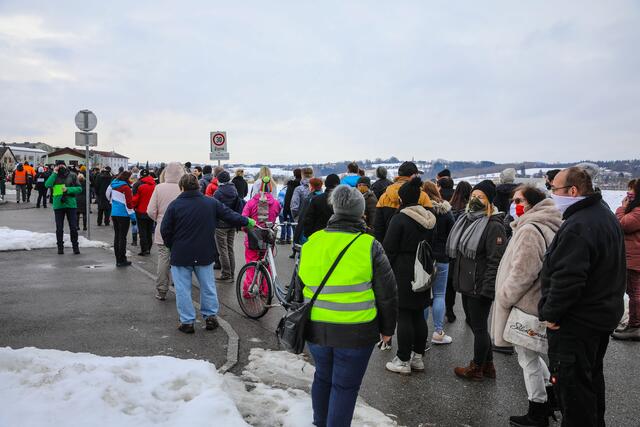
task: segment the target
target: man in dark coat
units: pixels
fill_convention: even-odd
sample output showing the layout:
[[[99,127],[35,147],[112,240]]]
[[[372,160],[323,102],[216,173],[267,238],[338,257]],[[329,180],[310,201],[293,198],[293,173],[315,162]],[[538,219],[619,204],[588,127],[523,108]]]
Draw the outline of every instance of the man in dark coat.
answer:
[[[301,168],[296,168],[293,172],[294,178],[288,181],[285,195],[283,208],[281,214],[281,220],[285,222],[293,222],[294,220],[291,210],[291,202],[295,188],[300,185],[302,177]],[[282,244],[291,244],[291,238],[285,239],[285,236],[291,236],[292,234],[293,226],[287,225],[282,227],[280,242]]]
[[[303,227],[305,235],[308,237],[317,231],[326,228],[328,222],[334,212],[332,207],[329,203],[329,199],[332,192],[335,187],[340,184],[340,178],[335,174],[329,174],[325,181],[325,192],[311,199],[303,217]]]
[[[617,326],[624,309],[624,294],[626,286],[626,264],[623,232],[615,216],[602,202],[602,195],[594,191],[590,176],[582,168],[572,167],[562,171],[555,176],[551,189],[553,197],[565,220],[548,249],[541,274],[542,286],[542,297],[539,304],[539,319],[547,322],[550,369],[563,417],[563,425],[574,426],[605,426],[605,383],[603,371],[603,361],[611,334]]]
[[[371,187],[371,192],[372,190],[378,200],[384,192],[385,192],[386,188],[392,184],[392,181],[387,179],[387,169],[381,166],[379,166],[376,170],[377,179]]]
[[[104,225],[108,226],[110,222],[111,210],[111,204],[106,196],[106,192],[110,185],[113,178],[111,174],[111,168],[107,166],[97,175],[95,185],[98,208],[97,223],[98,227],[102,225],[104,218]]]

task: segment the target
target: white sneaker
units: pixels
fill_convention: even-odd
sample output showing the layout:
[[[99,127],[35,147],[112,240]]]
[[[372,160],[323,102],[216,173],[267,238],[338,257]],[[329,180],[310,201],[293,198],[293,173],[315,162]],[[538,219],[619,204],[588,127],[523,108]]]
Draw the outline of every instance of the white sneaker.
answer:
[[[411,374],[411,370],[410,361],[401,361],[396,355],[392,361],[387,363],[385,367],[389,371],[405,375]]]
[[[444,344],[448,344],[452,343],[452,337],[449,336],[444,333],[444,331],[439,332],[441,333],[435,332],[433,333],[432,338],[432,343],[438,345]]]
[[[424,363],[423,360],[423,356],[417,353],[413,352],[412,353],[410,361],[410,367],[412,371],[424,371],[425,369]]]

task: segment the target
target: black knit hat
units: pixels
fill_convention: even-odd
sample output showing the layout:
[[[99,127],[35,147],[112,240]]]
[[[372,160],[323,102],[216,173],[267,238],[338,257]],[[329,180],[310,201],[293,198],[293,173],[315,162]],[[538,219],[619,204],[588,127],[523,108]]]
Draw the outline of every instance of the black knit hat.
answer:
[[[340,179],[338,175],[334,174],[331,174],[326,177],[324,184],[326,189],[332,189],[340,185]]]
[[[422,172],[418,170],[418,169],[415,163],[410,161],[405,161],[405,162],[401,164],[398,170],[398,175],[401,176],[409,176],[417,174],[422,174]]]
[[[148,176],[149,176],[149,170],[145,168],[144,168],[140,171],[139,176],[142,178]]]
[[[422,180],[418,177],[414,177],[414,178],[402,185],[398,191],[398,194],[401,200],[403,205],[413,205],[418,204],[420,197],[421,192]]]
[[[364,177],[360,177],[357,182],[357,185],[363,184],[369,187],[371,187],[371,180],[369,177],[363,176]]]
[[[222,170],[217,176],[219,183],[225,183],[230,181],[230,174],[226,171]]]
[[[493,181],[489,180],[484,180],[472,187],[472,191],[479,190],[483,192],[486,196],[490,203],[494,203],[493,202],[496,196],[496,186]]]

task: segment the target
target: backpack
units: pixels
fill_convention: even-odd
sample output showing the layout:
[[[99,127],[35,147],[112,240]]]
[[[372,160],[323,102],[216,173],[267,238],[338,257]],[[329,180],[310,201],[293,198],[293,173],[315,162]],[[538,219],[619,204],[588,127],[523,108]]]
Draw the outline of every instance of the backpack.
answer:
[[[425,292],[431,288],[437,275],[437,268],[436,261],[433,255],[432,248],[426,240],[422,240],[418,245],[416,252],[416,256],[414,264],[414,279],[412,282],[412,290],[415,292]]]
[[[260,197],[258,202],[257,217],[257,222],[263,224],[268,223],[269,215],[269,205],[267,197],[265,192],[261,192]]]

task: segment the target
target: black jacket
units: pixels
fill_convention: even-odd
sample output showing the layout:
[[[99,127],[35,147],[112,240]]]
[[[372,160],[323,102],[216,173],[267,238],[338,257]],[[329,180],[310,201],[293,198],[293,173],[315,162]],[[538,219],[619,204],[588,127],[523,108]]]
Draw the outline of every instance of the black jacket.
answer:
[[[503,214],[494,214],[490,219],[481,238],[475,260],[466,257],[458,251],[458,255],[449,274],[453,275],[452,282],[456,291],[469,296],[483,296],[491,299],[495,298],[495,283],[498,267],[507,245],[507,240],[503,225]],[[465,228],[471,223],[462,215],[457,221],[467,221]]]
[[[46,188],[44,184],[51,174],[51,172],[49,171],[45,171],[43,172],[37,172],[35,178],[35,186],[37,190],[41,191],[45,191],[47,189]]]
[[[317,231],[325,229],[329,220],[333,214],[333,209],[328,202],[332,189],[330,189],[325,192],[311,199],[308,206],[305,211],[303,219],[304,235],[308,237]]]
[[[385,191],[388,186],[392,184],[392,181],[389,180],[385,178],[383,179],[379,179],[374,182],[371,187],[371,189],[377,198],[380,199],[381,196]]]
[[[319,345],[335,347],[357,348],[376,344],[380,339],[380,335],[393,336],[396,327],[398,302],[394,274],[380,242],[374,240],[371,251],[371,258],[373,269],[373,276],[372,285],[375,296],[377,316],[373,321],[361,324],[332,324],[309,321],[306,331],[306,340]],[[330,220],[326,228],[327,231],[336,231],[353,233],[364,232],[365,228],[363,221],[355,221],[334,215]],[[296,287],[301,290],[304,285],[299,276],[296,274]]]
[[[171,249],[171,265],[182,266],[202,266],[212,264],[215,256],[214,235],[219,218],[234,226],[246,226],[248,222],[246,218],[234,212],[216,199],[203,196],[198,189],[181,193],[167,208],[161,224],[161,234],[165,245]]]
[[[433,228],[435,219],[431,225],[431,229],[426,228],[404,213],[398,212],[391,219],[383,242],[383,246],[391,264],[394,273],[398,291],[398,308],[414,310],[423,309],[429,304],[431,292],[413,292],[411,282],[414,278],[414,266],[418,244],[424,240],[431,242],[433,237]]]
[[[77,185],[81,187],[81,193],[75,195],[76,199],[77,208],[78,212],[87,214],[86,213],[86,181],[82,181],[81,184],[79,181]]]
[[[285,196],[284,204],[283,209],[283,214],[291,214],[291,209],[290,207],[294,189],[300,185],[300,179],[294,179],[287,182],[287,188]]]
[[[231,181],[236,187],[238,194],[241,199],[243,199],[247,196],[248,192],[248,185],[244,178],[240,176],[235,176]]]
[[[539,303],[539,316],[541,320],[550,321],[561,325],[585,327],[604,332],[612,332],[618,324],[624,309],[623,299],[626,286],[626,262],[624,244],[624,235],[614,214],[601,202],[602,198],[601,194],[595,193],[569,207],[563,215],[565,221],[558,231],[547,252],[541,274],[542,297]]]
[[[95,185],[95,189],[97,197],[98,205],[99,209],[107,209],[111,206],[109,201],[106,196],[107,189],[110,185],[113,178],[109,172],[105,170],[101,172],[97,175]]]
[[[446,252],[446,245],[449,234],[455,223],[455,219],[452,210],[451,206],[447,201],[441,202],[432,201],[433,208],[432,212],[436,215],[436,226],[431,247],[436,261],[440,263],[449,263],[450,259]]]
[[[496,195],[493,204],[497,207],[499,211],[508,214],[510,209],[511,201],[511,197],[512,193],[519,184],[508,183],[510,184],[501,184],[496,187]]]
[[[240,214],[244,205],[238,195],[236,187],[230,182],[226,183],[220,184],[213,197],[215,199],[226,206],[233,211]],[[218,221],[218,228],[235,228],[235,226],[231,225],[220,219]]]

